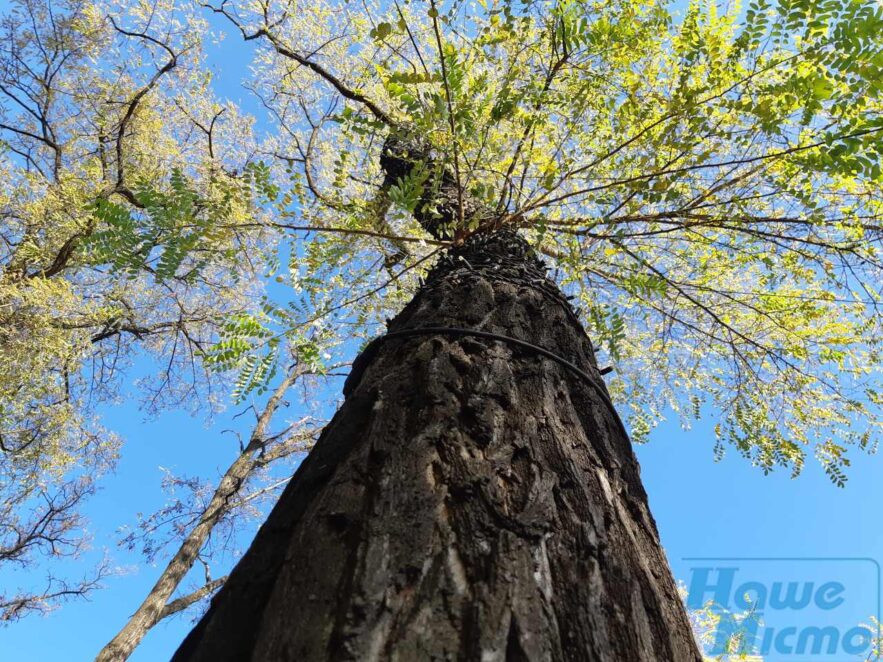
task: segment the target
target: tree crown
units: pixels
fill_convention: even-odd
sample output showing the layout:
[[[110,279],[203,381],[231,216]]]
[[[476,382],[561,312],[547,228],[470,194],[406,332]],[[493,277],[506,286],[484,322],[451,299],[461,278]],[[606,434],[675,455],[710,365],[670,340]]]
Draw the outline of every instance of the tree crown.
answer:
[[[680,412],[685,421],[707,410],[718,417],[716,453],[732,445],[766,471],[779,464],[799,473],[810,448],[836,483],[843,483],[848,444],[873,450],[879,428],[879,225],[883,121],[880,116],[882,7],[874,2],[755,2],[723,12],[712,2],[691,2],[677,21],[666,2],[433,2],[208,4],[258,47],[255,89],[281,129],[269,149],[289,167],[290,183],[276,210],[323,234],[306,260],[309,270],[333,269],[347,261],[370,262],[380,249],[392,265],[407,260],[397,279],[439,247],[423,248],[427,216],[444,226],[434,233],[443,244],[502,226],[520,229],[550,261],[565,289],[578,298],[589,333],[617,371],[610,390],[629,407],[633,437],[641,441],[667,408]],[[397,173],[381,167],[390,136],[421,148],[402,151],[411,165]]]

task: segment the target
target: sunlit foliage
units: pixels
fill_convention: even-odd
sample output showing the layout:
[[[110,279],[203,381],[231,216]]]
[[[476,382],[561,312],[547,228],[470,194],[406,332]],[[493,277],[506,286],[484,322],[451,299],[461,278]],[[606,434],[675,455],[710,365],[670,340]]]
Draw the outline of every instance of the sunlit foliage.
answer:
[[[253,181],[237,174],[253,148],[249,122],[233,107],[214,102],[199,47],[207,25],[192,11],[173,3],[101,5],[83,2],[26,0],[13,4],[0,25],[0,265],[0,559],[27,565],[40,552],[54,556],[78,553],[84,541],[78,501],[93,490],[96,478],[113,465],[120,442],[100,425],[95,408],[116,397],[120,373],[140,350],[158,357],[158,373],[142,382],[147,409],[211,396],[198,356],[203,345],[212,341],[224,314],[247,308],[255,277],[249,261],[261,262],[255,219]],[[1,618],[12,618],[47,605],[41,598],[29,603],[19,595]]]
[[[579,298],[589,333],[616,371],[609,387],[629,411],[634,437],[641,441],[668,410],[679,411],[685,423],[701,414],[717,418],[717,454],[732,446],[766,471],[780,465],[799,473],[808,452],[816,455],[834,482],[843,483],[850,445],[873,451],[879,430],[880,245],[883,51],[883,9],[878,2],[755,2],[725,11],[710,1],[693,2],[675,11],[665,2],[559,1],[555,2],[267,2],[206,4],[259,45],[256,89],[279,127],[270,149],[289,170],[277,208],[278,217],[297,217],[293,225],[335,230],[297,259],[311,274],[330,265],[366,262],[383,250],[387,264],[410,266],[436,248],[414,241],[427,238],[410,214],[446,168],[469,194],[497,212],[492,221],[463,217],[451,233],[460,238],[494,223],[520,228],[547,255],[564,287]],[[380,191],[379,155],[387,134],[416,134],[432,143],[434,162]]]

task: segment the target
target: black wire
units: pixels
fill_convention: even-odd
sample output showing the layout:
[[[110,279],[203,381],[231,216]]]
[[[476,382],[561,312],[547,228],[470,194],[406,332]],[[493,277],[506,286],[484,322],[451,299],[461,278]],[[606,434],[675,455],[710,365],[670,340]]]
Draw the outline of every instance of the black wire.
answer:
[[[420,335],[430,335],[441,334],[478,337],[502,341],[520,347],[530,350],[559,363],[583,379],[600,397],[610,410],[620,430],[628,440],[629,435],[604,386],[597,383],[593,377],[573,363],[554,353],[542,347],[523,340],[490,332],[450,327],[429,326],[389,332],[375,339],[377,341],[399,337],[406,337]]]

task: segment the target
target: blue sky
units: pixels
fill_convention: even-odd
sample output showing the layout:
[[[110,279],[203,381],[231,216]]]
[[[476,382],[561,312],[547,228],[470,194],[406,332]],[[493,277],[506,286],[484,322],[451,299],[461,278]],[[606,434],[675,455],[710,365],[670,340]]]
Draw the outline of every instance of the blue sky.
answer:
[[[874,562],[854,559],[883,560],[883,534],[878,523],[883,489],[881,458],[855,454],[846,489],[835,488],[810,458],[803,474],[793,481],[785,472],[766,476],[733,453],[715,463],[712,452],[714,437],[710,423],[704,420],[687,432],[671,421],[656,429],[649,444],[637,448],[651,507],[676,578],[689,583],[692,569],[703,567],[739,567],[744,577],[769,584],[775,581],[840,581],[845,588],[843,607],[829,613],[807,610],[785,614],[767,613],[771,624],[781,615],[783,624],[852,626],[875,612],[880,588]],[[105,410],[105,422],[126,439],[119,466],[86,508],[95,542],[93,551],[79,562],[83,572],[107,548],[117,566],[130,568],[127,573],[107,580],[107,587],[87,601],[71,603],[46,617],[33,617],[0,630],[0,661],[26,659],[36,662],[89,660],[117,632],[154,582],[161,568],[144,566],[139,557],[114,546],[120,526],[134,523],[136,512],[150,513],[163,504],[165,497],[160,491],[161,467],[212,478],[224,470],[237,451],[233,437],[218,432],[226,428],[241,428],[246,422],[230,418],[234,410],[218,417],[210,427],[183,412],[166,412],[158,420],[145,420],[134,397],[125,404]],[[153,630],[130,659],[142,662],[167,659],[192,625],[188,617],[168,619]],[[211,56],[224,73],[217,92],[234,100],[247,98],[236,82],[243,76],[248,63],[240,44],[231,38]],[[0,581],[41,581],[43,574],[34,575],[0,573]],[[837,662],[858,658],[819,656],[798,659]],[[331,401],[339,394],[339,384],[326,394]],[[695,558],[743,559],[739,561],[699,561]]]

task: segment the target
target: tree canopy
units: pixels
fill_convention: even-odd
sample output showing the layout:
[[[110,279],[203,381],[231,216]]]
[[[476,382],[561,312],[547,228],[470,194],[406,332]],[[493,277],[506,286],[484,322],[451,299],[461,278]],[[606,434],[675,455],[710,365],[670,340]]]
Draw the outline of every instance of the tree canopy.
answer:
[[[203,1],[18,0],[3,17],[0,53],[0,266],[0,515],[0,560],[25,561],[33,552],[76,548],[77,506],[101,471],[113,465],[119,442],[94,415],[136,357],[149,353],[160,367],[142,385],[147,407],[156,410],[183,402],[195,408],[228,394],[238,402],[266,389],[293,360],[317,374],[346,359],[409,298],[441,249],[476,233],[502,227],[518,229],[547,260],[561,286],[576,299],[601,358],[615,368],[607,383],[638,442],[672,409],[687,423],[700,415],[716,419],[716,454],[733,447],[766,472],[779,466],[798,474],[811,452],[836,484],[844,484],[851,446],[873,452],[880,432],[881,238],[883,163],[883,5],[872,0],[756,0],[746,5],[608,0],[408,2],[404,0]],[[205,52],[219,36],[254,61],[244,84],[257,100],[253,114],[222,98]],[[457,183],[456,221],[431,238],[414,218],[438,213],[436,192],[446,177]],[[386,178],[380,159],[393,140],[420,145],[407,176]],[[37,537],[49,512],[54,534]]]
[[[258,45],[255,89],[280,127],[268,150],[287,164],[291,180],[274,213],[326,233],[306,250],[308,274],[353,262],[368,263],[386,243],[386,261],[420,269],[433,250],[412,214],[445,171],[493,214],[459,214],[453,242],[493,224],[522,229],[555,269],[560,281],[580,302],[589,334],[616,369],[609,387],[630,412],[632,436],[640,442],[669,408],[688,418],[706,414],[717,418],[717,454],[731,445],[767,472],[779,464],[798,474],[810,450],[835,482],[842,483],[850,445],[873,450],[879,430],[879,272],[881,153],[882,8],[875,2],[757,2],[725,11],[712,2],[691,2],[676,21],[667,2],[543,2],[363,3],[359,2],[207,4]],[[433,157],[400,180],[381,186],[380,155],[389,132],[422,136]],[[386,242],[355,237],[373,234]]]

